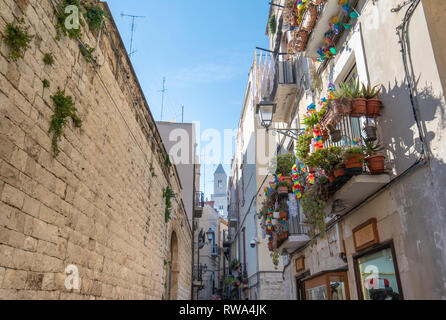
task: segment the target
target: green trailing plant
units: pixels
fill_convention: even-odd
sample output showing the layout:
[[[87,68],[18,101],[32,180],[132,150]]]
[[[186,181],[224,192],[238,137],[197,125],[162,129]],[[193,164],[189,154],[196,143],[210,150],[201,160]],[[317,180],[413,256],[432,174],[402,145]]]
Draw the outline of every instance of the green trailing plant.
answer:
[[[362,90],[361,92],[363,97],[367,99],[372,99],[376,98],[379,94],[381,90],[381,88],[378,89],[379,85],[377,85],[373,87],[372,88],[370,84],[367,85],[367,88],[363,83],[362,86]]]
[[[307,158],[310,151],[310,148],[313,137],[311,134],[303,134],[298,137],[296,144],[296,153],[297,157],[301,162],[305,160]]]
[[[49,88],[50,87],[50,83],[49,80],[45,79],[42,81],[43,87],[44,88]]]
[[[170,157],[167,153],[164,163],[165,167],[167,168],[171,166],[171,162]]]
[[[80,51],[82,55],[88,63],[90,63],[94,60],[93,55],[93,53],[95,49],[90,47],[88,44],[81,44],[80,42],[79,47]]]
[[[53,96],[51,96],[55,109],[51,119],[49,133],[53,133],[52,146],[53,156],[57,157],[59,153],[58,143],[60,140],[64,129],[67,123],[67,118],[71,118],[75,127],[80,128],[82,124],[82,120],[76,115],[77,110],[74,106],[71,96],[65,96],[65,92],[58,89],[57,93]]]
[[[172,189],[169,186],[165,188],[163,192],[163,197],[165,200],[165,222],[167,223],[170,219],[170,211],[172,207],[171,200],[175,195]]]
[[[224,284],[228,286],[232,286],[236,284],[239,280],[235,277],[232,275],[227,275],[224,280]]]
[[[326,227],[325,222],[325,216],[324,209],[326,202],[320,198],[319,194],[312,188],[304,193],[301,199],[301,204],[306,221],[309,226],[309,232],[310,238],[314,239],[318,229],[322,237],[324,236]]]
[[[109,17],[107,13],[100,7],[96,5],[94,5],[86,8],[86,14],[85,12],[84,16],[86,19],[89,26],[90,30],[95,32],[100,30],[102,23],[104,19]]]
[[[22,28],[19,24],[7,23],[6,30],[4,40],[5,44],[9,47],[10,51],[8,56],[11,60],[16,61],[24,57],[26,50],[30,48],[30,43],[35,36],[28,34],[28,28]],[[25,23],[23,19],[18,23],[22,24]]]
[[[52,53],[45,53],[43,59],[44,64],[48,66],[54,65],[55,61],[54,57]]]
[[[64,0],[60,3],[59,3],[56,9],[56,32],[57,32],[56,36],[56,40],[60,40],[62,35],[67,36],[72,39],[80,38],[82,34],[81,29],[82,24],[83,26],[83,21],[81,20],[79,14],[79,24],[78,28],[67,28],[65,22],[70,18],[71,12],[65,13],[66,7],[71,6],[76,6],[80,13],[81,7],[79,0]]]
[[[273,264],[276,270],[278,269],[279,261],[279,252],[278,254],[277,250],[273,250],[270,254]]]
[[[277,22],[276,17],[274,14],[270,17],[268,25],[269,27],[269,31],[271,35],[274,35],[276,32],[277,26]]]

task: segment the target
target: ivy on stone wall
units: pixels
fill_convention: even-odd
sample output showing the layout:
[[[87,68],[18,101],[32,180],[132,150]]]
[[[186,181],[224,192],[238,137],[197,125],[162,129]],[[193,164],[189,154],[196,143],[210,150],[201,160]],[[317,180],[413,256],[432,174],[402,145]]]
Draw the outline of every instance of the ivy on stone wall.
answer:
[[[169,186],[165,188],[163,192],[163,197],[165,200],[165,222],[167,223],[170,219],[170,211],[172,207],[171,202],[171,200],[175,195],[172,189]]]
[[[76,128],[80,128],[82,124],[82,120],[76,115],[77,110],[74,106],[71,96],[65,96],[65,92],[58,89],[57,93],[53,96],[51,96],[55,107],[54,114],[52,115],[49,133],[53,133],[52,146],[53,156],[57,157],[60,152],[58,147],[58,143],[60,140],[64,129],[67,123],[67,118],[69,117],[72,119],[73,123]]]
[[[10,52],[8,56],[11,60],[16,61],[24,56],[26,50],[30,48],[30,43],[34,37],[33,35],[29,35],[27,29],[29,28],[24,28],[17,24],[10,23],[6,25],[6,29],[4,41],[9,48]],[[19,23],[23,25],[24,21],[22,18]]]

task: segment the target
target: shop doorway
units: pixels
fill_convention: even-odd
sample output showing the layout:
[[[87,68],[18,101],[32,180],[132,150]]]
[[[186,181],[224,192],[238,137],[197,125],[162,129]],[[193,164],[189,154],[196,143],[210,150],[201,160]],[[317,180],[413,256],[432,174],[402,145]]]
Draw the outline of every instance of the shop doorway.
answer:
[[[304,274],[297,277],[296,278],[296,300],[306,300],[305,287],[305,283],[303,279],[310,275],[308,274]]]

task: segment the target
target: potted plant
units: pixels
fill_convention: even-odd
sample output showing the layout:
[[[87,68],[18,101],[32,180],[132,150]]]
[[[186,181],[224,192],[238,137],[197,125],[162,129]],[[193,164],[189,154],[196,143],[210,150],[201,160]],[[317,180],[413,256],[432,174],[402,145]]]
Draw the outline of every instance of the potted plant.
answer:
[[[339,163],[334,167],[333,172],[333,174],[335,179],[345,175],[345,164],[343,163]]]
[[[367,88],[363,83],[362,88],[362,95],[366,100],[367,98],[366,107],[366,113],[367,117],[376,117],[380,115],[381,105],[382,107],[381,100],[377,98],[382,88],[378,89],[379,85],[377,85],[373,87],[369,84],[368,83]]]
[[[367,166],[368,167],[371,174],[380,174],[385,172],[385,156],[379,153],[378,152],[384,149],[379,143],[375,143],[367,141],[365,143],[365,152],[367,156],[365,159]]]
[[[355,117],[359,117],[365,115],[367,110],[367,99],[364,98],[362,94],[362,89],[361,89],[359,80],[355,81],[357,82],[352,82],[350,86],[350,94],[352,98],[352,105],[351,116]]]
[[[286,202],[287,201],[282,201],[279,206],[279,212],[280,210],[279,217],[281,219],[286,219],[288,215],[288,206]]]
[[[280,212],[277,208],[273,213],[273,218],[275,219],[279,219],[280,217]]]
[[[276,161],[276,167],[275,174],[279,175],[280,173],[282,176],[281,181],[278,182],[286,182],[290,184],[292,183],[292,180],[290,176],[294,165],[296,162],[296,158],[294,154],[292,153],[288,153],[277,156]]]
[[[362,172],[364,161],[364,147],[362,146],[356,146],[348,148],[344,151],[343,157],[345,164],[346,168],[353,172],[360,171]]]
[[[291,187],[291,185],[287,182],[281,181],[276,184],[276,190],[279,196],[281,196],[288,195],[289,191],[289,190]]]
[[[331,99],[330,104],[331,108],[332,108],[334,113],[338,115],[348,115],[351,113],[352,107],[351,99],[352,97],[352,92],[351,87],[347,84],[343,82],[343,83],[340,84],[340,89],[336,91],[333,95],[333,99]]]

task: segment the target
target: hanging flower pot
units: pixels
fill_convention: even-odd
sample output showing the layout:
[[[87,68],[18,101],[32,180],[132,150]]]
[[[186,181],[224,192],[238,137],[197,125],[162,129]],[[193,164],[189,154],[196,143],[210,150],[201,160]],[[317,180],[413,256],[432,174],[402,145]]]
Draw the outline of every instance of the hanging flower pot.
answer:
[[[286,186],[279,186],[277,189],[277,191],[280,196],[287,195],[289,190],[288,191],[288,187]]]
[[[353,117],[359,117],[365,115],[366,115],[367,109],[367,99],[363,98],[355,98],[351,100],[352,102],[352,107],[351,114],[349,114]]]
[[[338,129],[336,130],[330,131],[330,138],[333,143],[337,143],[337,142],[341,141],[342,137],[342,131]]]
[[[367,117],[376,117],[380,115],[380,112],[382,104],[380,99],[373,98],[367,100],[366,111]]]
[[[367,163],[367,167],[369,168],[371,174],[379,174],[384,173],[385,169],[385,155],[376,154],[371,156],[370,156],[365,159]]]
[[[365,134],[366,132],[366,137],[365,137],[367,141],[373,141],[377,140],[377,134],[376,132],[377,130],[375,126],[367,126],[367,124],[364,128]]]

